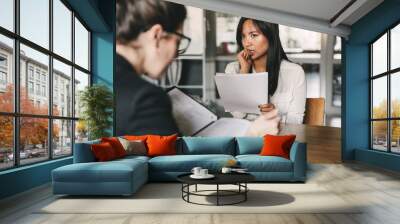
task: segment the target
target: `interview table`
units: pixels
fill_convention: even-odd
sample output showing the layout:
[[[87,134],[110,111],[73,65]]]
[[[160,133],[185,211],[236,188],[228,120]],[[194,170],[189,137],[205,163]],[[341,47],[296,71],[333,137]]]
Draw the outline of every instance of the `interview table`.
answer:
[[[281,124],[280,129],[279,135],[292,134],[296,134],[296,141],[307,143],[307,159],[309,163],[341,163],[341,128],[324,126],[317,126],[301,124]]]

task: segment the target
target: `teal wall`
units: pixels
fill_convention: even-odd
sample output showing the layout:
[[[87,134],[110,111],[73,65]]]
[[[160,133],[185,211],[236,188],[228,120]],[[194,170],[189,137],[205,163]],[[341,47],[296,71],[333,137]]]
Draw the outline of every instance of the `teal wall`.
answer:
[[[399,170],[400,164],[400,157],[395,155],[369,150],[369,144],[370,138],[369,107],[370,103],[369,94],[369,43],[385,31],[394,24],[400,22],[400,0],[386,0],[351,27],[351,34],[348,39],[344,44],[344,53],[343,62],[345,70],[343,78],[343,92],[342,99],[343,105],[342,142],[342,154],[343,160],[355,160],[393,170]]]
[[[1,186],[0,195],[0,199],[7,197],[30,189],[47,183],[51,180],[51,171],[56,168],[62,166],[67,165],[72,163],[72,157],[56,160],[48,161],[41,163],[35,164],[14,169],[0,172],[0,182]]]
[[[115,3],[115,0],[66,0],[70,6],[74,9],[85,22],[90,29],[95,32],[109,32],[111,29],[111,22],[106,20],[111,18],[105,18],[103,12],[103,5],[107,5],[111,3]],[[113,5],[110,9],[114,8]]]
[[[107,25],[108,29],[107,32],[100,31],[96,31],[92,32],[92,63],[93,83],[99,83],[104,84],[112,90],[113,88],[114,61],[115,49],[115,1],[111,0],[103,1],[99,0],[97,6],[98,9]]]
[[[395,171],[400,172],[400,155],[398,155],[390,153],[375,151],[373,151],[365,149],[356,149],[355,152],[355,160],[358,161],[371,165],[388,169]]]
[[[368,45],[352,44],[350,41],[346,42],[344,50],[345,56],[345,76],[343,80],[343,85],[346,90],[342,96],[346,98],[343,102],[344,108],[344,115],[345,119],[342,127],[343,133],[342,137],[344,144],[342,155],[343,160],[354,160],[354,148],[361,147],[365,148],[368,147],[369,123],[369,91],[368,78],[369,74],[368,59]]]
[[[80,16],[92,31],[92,36],[91,40],[92,46],[92,53],[91,51],[92,62],[91,69],[93,74],[92,79],[93,83],[102,83],[108,86],[112,91],[113,85],[114,63],[114,42],[115,20],[115,0],[66,0],[71,6]],[[8,170],[0,172],[0,199],[22,192],[47,183],[51,181],[51,171],[56,168],[62,166],[72,163],[72,157],[49,161]],[[109,131],[112,131],[111,126]]]
[[[92,71],[93,75],[92,80],[93,83],[98,83],[103,84],[109,87],[112,92],[113,88],[115,49],[115,0],[104,1],[99,0],[98,8],[107,24],[108,30],[107,32],[93,32],[91,40],[92,42]],[[110,135],[114,135],[115,129],[113,124],[108,131]],[[115,116],[113,116],[113,121],[115,121]]]
[[[108,86],[112,91],[113,87],[113,77],[114,67],[113,63],[114,57],[114,43],[113,45],[114,37],[114,33],[94,33],[92,36],[92,66],[93,80],[92,78],[93,83],[100,83]]]

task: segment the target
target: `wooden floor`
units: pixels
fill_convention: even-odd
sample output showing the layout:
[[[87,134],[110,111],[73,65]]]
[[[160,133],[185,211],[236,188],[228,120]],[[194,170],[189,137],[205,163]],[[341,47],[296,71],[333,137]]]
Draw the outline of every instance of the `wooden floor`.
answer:
[[[347,201],[365,202],[367,206],[363,208],[361,213],[353,214],[150,214],[38,214],[32,213],[38,208],[53,200],[49,186],[44,186],[34,190],[0,202],[0,223],[5,223],[9,224],[14,223],[44,224],[57,223],[84,223],[127,224],[131,223],[140,224],[155,224],[159,223],[166,224],[197,224],[216,224],[223,223],[234,224],[243,223],[247,224],[260,223],[302,223],[306,224],[321,223],[362,223],[396,224],[400,223],[400,175],[359,164],[324,164],[322,165],[314,164],[310,166],[308,182],[316,183],[323,186]]]

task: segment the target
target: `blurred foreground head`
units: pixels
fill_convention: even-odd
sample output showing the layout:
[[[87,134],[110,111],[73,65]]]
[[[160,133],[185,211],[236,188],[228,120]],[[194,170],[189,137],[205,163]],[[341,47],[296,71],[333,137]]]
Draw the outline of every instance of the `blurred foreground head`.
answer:
[[[180,43],[183,24],[187,13],[186,8],[182,5],[161,0],[116,0],[116,45],[117,53],[124,57],[127,61],[131,63],[138,74],[145,74],[154,79],[159,79],[167,67],[176,56],[178,47]]]

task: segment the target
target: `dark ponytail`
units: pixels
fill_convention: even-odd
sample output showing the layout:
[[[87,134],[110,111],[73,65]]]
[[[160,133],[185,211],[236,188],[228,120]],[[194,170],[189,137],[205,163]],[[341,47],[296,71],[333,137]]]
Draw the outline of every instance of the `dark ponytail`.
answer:
[[[287,56],[283,49],[279,36],[279,28],[277,24],[257,20],[251,19],[254,25],[255,25],[259,28],[263,35],[268,39],[269,45],[267,52],[267,67],[269,75],[268,80],[268,87],[269,95],[272,96],[275,92],[277,88],[279,76],[280,66],[282,59],[288,60]],[[238,24],[236,36],[236,40],[239,47],[237,51],[242,51],[244,48],[242,44],[242,31],[244,22],[250,18],[241,18]]]

